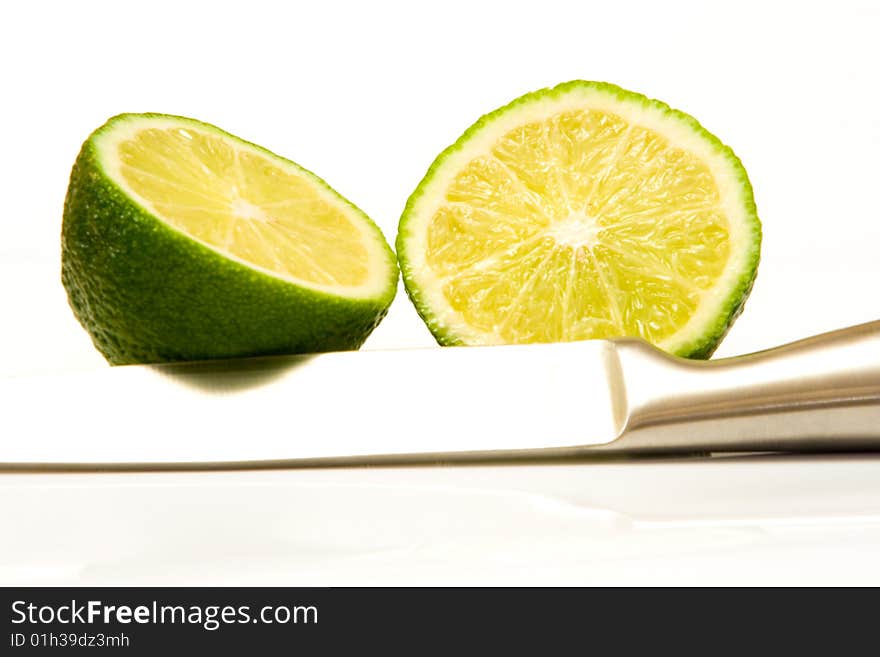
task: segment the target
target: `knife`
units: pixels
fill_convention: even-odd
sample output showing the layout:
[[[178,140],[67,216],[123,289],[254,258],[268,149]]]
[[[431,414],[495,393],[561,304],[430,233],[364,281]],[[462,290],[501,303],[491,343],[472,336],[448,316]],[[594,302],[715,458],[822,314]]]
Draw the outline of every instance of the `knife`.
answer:
[[[0,468],[216,468],[362,464],[706,452],[859,450],[880,448],[880,320],[830,333],[759,353],[713,361],[692,361],[670,356],[637,339],[595,340],[567,343],[333,353],[155,365],[133,365],[54,375],[10,378],[1,380]]]

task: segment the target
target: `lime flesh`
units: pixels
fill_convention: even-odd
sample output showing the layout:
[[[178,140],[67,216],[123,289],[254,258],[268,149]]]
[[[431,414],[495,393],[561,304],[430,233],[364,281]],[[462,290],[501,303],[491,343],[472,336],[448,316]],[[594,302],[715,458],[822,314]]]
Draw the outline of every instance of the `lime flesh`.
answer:
[[[760,246],[760,228],[747,175],[735,154],[688,116],[640,95],[607,84],[577,81],[529,94],[480,119],[456,143],[439,156],[410,199],[399,224],[398,253],[407,291],[440,344],[490,344],[564,341],[596,338],[641,337],[673,353],[693,357],[709,356],[741,310],[756,275]]]
[[[311,173],[289,161],[209,125],[182,117],[128,114],[113,118],[85,142],[73,170],[67,196],[62,235],[62,276],[73,309],[99,349],[113,364],[350,349],[359,347],[386,312],[395,292],[397,271],[391,251],[377,227],[365,215]]]

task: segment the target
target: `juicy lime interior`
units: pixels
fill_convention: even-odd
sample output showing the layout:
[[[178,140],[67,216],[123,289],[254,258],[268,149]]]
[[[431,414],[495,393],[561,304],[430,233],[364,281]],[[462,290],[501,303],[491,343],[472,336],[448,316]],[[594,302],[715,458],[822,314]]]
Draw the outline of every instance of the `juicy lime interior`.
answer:
[[[675,145],[660,132],[631,123],[611,111],[579,108],[556,112],[513,128],[459,168],[445,188],[445,194],[428,220],[425,236],[425,262],[444,301],[470,327],[482,333],[486,342],[520,343],[586,339],[631,335],[659,343],[686,324],[722,276],[731,253],[729,224],[712,171],[696,154]]]
[[[280,276],[320,286],[353,287],[364,285],[370,277],[371,255],[361,228],[352,216],[352,209],[342,204],[305,172],[279,162],[237,140],[190,125],[142,125],[117,141],[117,176],[158,216],[177,229],[224,253]]]

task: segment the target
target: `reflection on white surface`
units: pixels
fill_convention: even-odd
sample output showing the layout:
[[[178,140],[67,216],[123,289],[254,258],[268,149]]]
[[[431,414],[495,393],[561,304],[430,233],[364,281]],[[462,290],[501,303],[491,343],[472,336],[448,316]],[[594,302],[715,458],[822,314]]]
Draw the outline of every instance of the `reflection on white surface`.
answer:
[[[442,584],[879,584],[880,570],[876,558],[880,543],[880,456],[774,457],[494,467],[352,469],[215,473],[0,475],[0,584],[224,584],[241,585]]]

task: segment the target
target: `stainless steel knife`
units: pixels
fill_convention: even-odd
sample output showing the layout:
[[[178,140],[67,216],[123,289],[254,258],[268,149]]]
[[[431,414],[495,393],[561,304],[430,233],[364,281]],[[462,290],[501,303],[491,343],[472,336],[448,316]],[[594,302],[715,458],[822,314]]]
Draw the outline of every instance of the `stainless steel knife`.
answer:
[[[593,454],[647,454],[689,452],[880,449],[880,322],[872,322],[751,355],[705,362],[673,358],[635,339],[533,345],[352,352],[179,364],[127,366],[41,377],[7,378],[0,381],[0,468],[154,468],[271,467],[365,463],[586,456]]]

